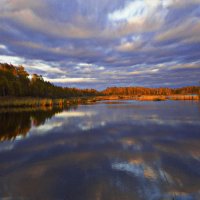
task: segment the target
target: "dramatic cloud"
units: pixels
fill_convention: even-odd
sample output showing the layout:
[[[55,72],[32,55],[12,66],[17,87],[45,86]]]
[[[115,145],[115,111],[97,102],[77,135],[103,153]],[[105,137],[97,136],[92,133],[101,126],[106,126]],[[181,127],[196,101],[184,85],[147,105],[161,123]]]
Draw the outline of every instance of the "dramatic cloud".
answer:
[[[19,65],[24,65],[29,72],[41,74],[45,79],[59,85],[77,87],[90,87],[102,89],[108,86],[134,86],[136,85],[154,87],[167,86],[172,87],[190,85],[197,85],[200,80],[200,0],[97,0],[61,0],[63,1],[49,0],[36,1],[34,0],[0,0],[0,62],[6,62]]]

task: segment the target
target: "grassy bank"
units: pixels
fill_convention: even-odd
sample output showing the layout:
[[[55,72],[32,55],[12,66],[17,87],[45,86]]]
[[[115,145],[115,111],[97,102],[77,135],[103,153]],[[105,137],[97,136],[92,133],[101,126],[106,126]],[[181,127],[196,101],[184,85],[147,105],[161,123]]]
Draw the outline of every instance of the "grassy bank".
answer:
[[[39,98],[10,98],[6,97],[8,98],[0,98],[0,108],[19,107],[21,108],[26,107],[44,107],[61,106],[78,104],[85,104],[94,102],[94,100],[93,99],[85,98],[77,98],[61,99],[57,99]]]
[[[19,107],[21,108],[26,107],[45,107],[60,106],[64,106],[78,104],[88,104],[93,103],[97,101],[108,100],[127,100],[148,101],[155,101],[176,100],[188,100],[199,101],[200,97],[196,95],[174,95],[170,96],[158,95],[151,96],[153,95],[132,96],[127,96],[109,95],[111,96],[107,96],[87,97],[82,97],[63,99],[58,99],[38,98],[0,98],[0,108]]]
[[[63,100],[59,99],[51,100],[53,99],[48,99],[32,98],[1,98],[0,101],[0,107],[46,107],[56,105],[61,105],[63,104]]]
[[[169,95],[171,96],[165,95],[147,95],[135,96],[117,95],[112,95],[108,96],[100,96],[95,98],[96,101],[107,100],[129,100],[146,101],[157,101],[174,100],[191,100],[196,101],[200,100],[200,96],[196,95]]]
[[[169,96],[168,99],[171,100],[200,100],[200,96],[196,95],[172,95],[174,96]]]
[[[143,96],[136,98],[136,100],[145,101],[158,101],[173,100],[192,100],[196,101],[199,100],[199,96],[195,95],[196,96],[192,95],[175,95],[167,96],[162,95],[158,96]]]

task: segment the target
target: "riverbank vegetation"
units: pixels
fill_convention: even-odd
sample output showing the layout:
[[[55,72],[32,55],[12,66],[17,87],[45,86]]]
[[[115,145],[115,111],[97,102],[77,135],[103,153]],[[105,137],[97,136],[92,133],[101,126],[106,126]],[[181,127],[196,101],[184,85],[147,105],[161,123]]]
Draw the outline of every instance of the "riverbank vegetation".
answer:
[[[163,95],[167,96],[174,95],[199,95],[200,93],[200,87],[198,86],[188,86],[190,87],[176,88],[153,88],[135,87],[112,87],[108,88],[101,92],[105,95],[123,95],[128,96],[149,95],[153,95],[158,96]]]
[[[168,95],[170,96],[164,95],[109,95],[105,96],[101,96],[95,97],[96,102],[97,101],[108,100],[128,100],[145,101],[157,101],[174,100],[191,100],[196,101],[200,100],[200,96],[198,95]]]
[[[34,107],[57,106],[77,104],[92,103],[97,101],[106,100],[133,99],[131,100],[150,101],[177,100],[200,100],[200,87],[196,86],[192,86],[180,88],[155,88],[133,87],[109,87],[102,91],[98,91],[94,89],[83,89],[64,87],[56,86],[49,82],[44,80],[41,75],[35,74],[30,75],[23,66],[15,66],[11,64],[3,63],[2,65],[0,62],[0,107]]]
[[[23,97],[11,97],[13,98],[7,97],[2,97],[4,98],[0,98],[0,108],[10,108],[8,107],[16,108],[31,107],[29,108],[46,107],[50,107],[57,106],[62,107],[81,104],[86,104],[96,102],[96,98],[94,97],[79,97],[67,98],[59,99],[41,98]]]

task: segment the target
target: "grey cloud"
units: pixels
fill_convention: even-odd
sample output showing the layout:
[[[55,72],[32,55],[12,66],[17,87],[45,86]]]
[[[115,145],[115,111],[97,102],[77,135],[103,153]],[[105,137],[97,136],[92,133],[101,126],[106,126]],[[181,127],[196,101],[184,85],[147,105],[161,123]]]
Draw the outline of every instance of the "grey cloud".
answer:
[[[141,0],[139,4],[137,0],[113,0],[112,3],[108,0],[77,0],[73,1],[69,0],[58,1],[54,0],[35,1],[31,0],[2,0],[0,3],[0,61],[8,61],[14,64],[24,64],[27,69],[30,73],[39,73],[51,80],[60,85],[83,87],[90,87],[103,88],[107,86],[120,85],[118,86],[133,85],[158,86],[167,85],[176,86],[197,84],[200,68],[200,39],[199,35],[200,27],[200,0],[194,0],[189,1],[183,0],[172,0],[159,1]],[[112,13],[123,14],[123,12],[129,12],[127,16],[115,16]],[[64,72],[64,78],[59,72]],[[190,70],[190,76],[187,75]],[[144,9],[146,13],[142,13]],[[110,16],[114,16],[111,20]]]

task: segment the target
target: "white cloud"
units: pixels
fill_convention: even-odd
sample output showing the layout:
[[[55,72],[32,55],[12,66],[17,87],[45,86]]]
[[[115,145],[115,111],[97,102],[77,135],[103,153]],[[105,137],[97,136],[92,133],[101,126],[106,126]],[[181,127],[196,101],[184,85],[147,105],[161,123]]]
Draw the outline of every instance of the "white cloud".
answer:
[[[137,0],[133,2],[130,2],[122,9],[114,11],[114,12],[109,14],[108,16],[109,20],[116,22],[119,21],[125,20],[129,21],[129,20],[134,18],[139,21],[140,20],[147,15],[147,8],[144,2],[140,0]]]
[[[135,70],[133,71],[128,73],[129,75],[133,75],[146,74],[151,74],[159,72],[160,69],[156,68],[150,68],[152,69],[147,68],[145,69],[143,69],[139,70],[141,69]]]
[[[26,70],[38,70],[52,74],[66,74],[66,71],[64,71],[60,69],[57,67],[49,66],[51,65],[41,60],[27,60],[21,57],[14,56],[10,56],[0,55],[0,63],[12,63],[14,65],[22,65],[24,66]]]
[[[44,77],[44,80],[47,81],[54,83],[80,83],[87,82],[85,83],[90,82],[97,82],[97,79],[95,78],[50,78]]]
[[[49,65],[42,62],[43,61],[37,60],[39,61],[34,61],[28,65],[26,65],[26,68],[29,69],[35,69],[49,73],[65,74],[66,72],[56,67],[49,66]]]
[[[0,55],[0,63],[11,63],[15,65],[20,65],[24,64],[25,60],[25,59],[20,57],[14,56],[12,56]]]
[[[164,1],[156,0],[134,0],[136,1],[129,2],[126,4],[124,8],[118,9],[113,12],[108,14],[108,20],[110,23],[109,29],[105,31],[104,35],[112,35],[112,37],[119,37],[126,36],[132,34],[139,34],[147,32],[155,31],[160,30],[165,21],[165,18],[168,12],[168,10],[166,6],[167,5],[162,2]]]
[[[109,14],[108,17],[109,20],[114,22],[125,21],[123,20],[130,22],[136,22],[139,24],[144,22],[152,13],[155,14],[151,17],[156,17],[156,12],[159,12],[159,13],[162,17],[163,9],[161,13],[160,11],[155,9],[157,9],[160,5],[162,8],[166,8],[169,4],[170,0],[134,0],[136,1],[129,2],[126,4],[124,8],[117,10]]]
[[[1,44],[0,45],[0,49],[7,50],[7,47],[5,45]]]
[[[86,63],[79,63],[78,66],[83,67],[92,67],[92,64]]]
[[[48,132],[49,131],[54,130],[52,129],[60,127],[64,124],[61,122],[52,122],[54,123],[50,122],[49,122],[45,123],[45,124],[38,127],[34,127],[30,130],[33,131],[35,133],[36,131],[36,134],[43,134]]]
[[[87,111],[89,112],[77,111],[66,111],[68,112],[63,112],[56,115],[56,118],[65,118],[63,119],[68,118],[75,117],[79,117],[92,116],[97,114],[95,112],[91,112]]]
[[[7,47],[8,46],[6,46],[2,44],[0,44],[0,50],[2,50],[2,52],[9,53],[11,53]]]

